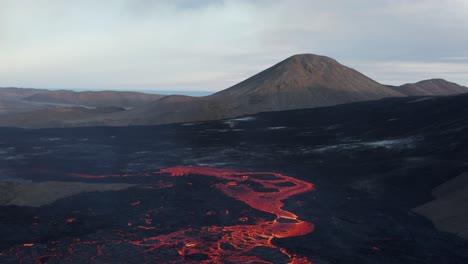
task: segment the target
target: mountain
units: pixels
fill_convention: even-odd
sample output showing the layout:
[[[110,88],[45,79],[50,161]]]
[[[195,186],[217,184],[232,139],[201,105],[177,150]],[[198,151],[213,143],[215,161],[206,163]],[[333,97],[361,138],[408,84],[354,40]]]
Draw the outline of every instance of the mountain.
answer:
[[[374,100],[386,97],[400,97],[401,93],[392,90],[382,85],[351,68],[347,67],[328,57],[310,54],[299,54],[291,57],[252,77],[234,86],[213,95],[213,99],[228,105],[236,115],[265,111],[272,111],[327,106],[358,101]]]
[[[428,79],[430,80],[425,80],[415,83],[410,83],[402,85],[403,86],[393,87],[394,90],[408,96],[438,96],[460,94],[468,92],[468,87],[458,85],[458,84],[441,79]]]
[[[267,111],[276,111],[327,106],[359,101],[374,100],[386,97],[398,97],[404,95],[386,87],[358,72],[339,63],[335,60],[328,57],[310,54],[300,54],[291,57],[229,88],[204,98],[195,98],[189,102],[184,102],[184,105],[176,105],[177,116],[181,117],[181,113],[186,113],[187,119],[177,117],[177,121],[205,120],[221,118],[226,118]],[[163,113],[160,102],[154,102],[152,112]]]
[[[413,84],[406,84],[398,87],[382,85],[359,72],[340,63],[329,57],[311,54],[298,54],[290,57],[255,75],[231,87],[209,96],[195,97],[178,95],[164,96],[125,92],[98,92],[44,91],[22,97],[20,104],[27,102],[47,108],[47,116],[44,120],[44,113],[34,109],[28,114],[22,113],[17,117],[11,115],[6,118],[0,117],[0,126],[34,127],[105,126],[148,125],[212,120],[230,118],[262,112],[322,107],[361,101],[376,100],[389,97],[450,95],[466,92],[466,87],[438,79],[428,80]],[[92,113],[74,108],[65,112],[57,104],[97,107],[110,106],[132,108],[125,111],[96,111]],[[51,103],[55,108],[50,109]]]
[[[195,97],[173,96],[159,100],[139,108],[107,116],[104,122],[98,117],[87,120],[80,120],[72,124],[77,126],[88,125],[143,125],[210,120],[228,118],[261,112],[286,110],[327,106],[360,101],[375,100],[387,97],[400,97],[404,95],[378,83],[353,69],[347,67],[328,57],[310,54],[300,54],[291,57],[225,90],[206,97]]]

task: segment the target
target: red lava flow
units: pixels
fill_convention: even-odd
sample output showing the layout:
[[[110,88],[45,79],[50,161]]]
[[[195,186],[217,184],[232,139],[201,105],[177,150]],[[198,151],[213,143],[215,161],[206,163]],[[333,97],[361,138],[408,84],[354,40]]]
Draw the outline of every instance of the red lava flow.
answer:
[[[173,167],[160,170],[161,173],[167,173],[174,177],[185,176],[191,174],[209,176],[227,180],[227,183],[219,183],[214,186],[227,195],[243,202],[255,209],[276,215],[276,219],[272,221],[262,222],[252,225],[240,225],[220,227],[208,227],[199,231],[203,233],[220,233],[225,234],[219,241],[208,243],[193,237],[184,236],[185,230],[166,235],[163,237],[159,236],[151,239],[166,241],[173,241],[180,237],[184,237],[185,246],[178,251],[183,256],[198,253],[208,254],[211,262],[218,262],[223,258],[235,262],[267,262],[256,257],[248,256],[243,254],[258,246],[277,248],[272,242],[272,238],[284,238],[304,235],[314,231],[314,224],[300,220],[294,213],[284,210],[282,201],[294,195],[314,190],[313,184],[277,173],[261,172],[238,172],[233,170],[202,167]],[[247,180],[261,184],[263,188],[276,190],[273,192],[257,192],[248,185],[238,184]],[[289,257],[292,263],[311,263],[303,258],[298,258],[290,254],[284,249],[279,249]],[[220,246],[224,243],[233,246],[235,251],[225,250]],[[274,179],[262,179],[257,176],[272,175]],[[152,249],[157,249],[161,245],[157,245]]]
[[[271,242],[275,238],[285,238],[306,235],[314,230],[314,224],[302,220],[294,213],[284,209],[282,201],[295,195],[314,190],[313,184],[288,176],[277,173],[267,172],[239,172],[234,170],[203,167],[170,167],[151,174],[143,174],[137,176],[146,176],[167,175],[173,177],[181,177],[191,175],[213,177],[221,180],[212,186],[226,195],[242,202],[252,208],[275,215],[275,219],[271,221],[256,220],[255,224],[242,224],[247,221],[247,217],[238,220],[241,224],[230,226],[207,226],[199,228],[189,228],[166,234],[141,238],[122,230],[122,241],[92,241],[86,243],[96,245],[96,255],[102,255],[107,243],[126,243],[145,248],[146,253],[155,252],[164,248],[175,248],[183,262],[188,262],[192,256],[199,255],[204,256],[204,260],[200,260],[201,263],[221,263],[226,261],[236,263],[271,263],[271,262],[248,253],[256,247],[266,247],[279,250],[288,257],[291,263],[313,263],[306,258],[294,255],[283,248],[278,247]],[[70,174],[70,176],[91,179],[97,179],[111,177],[128,177],[132,175],[94,175]],[[153,230],[151,220],[147,219],[145,225],[137,227],[144,230]],[[245,182],[253,182],[258,186],[263,190],[256,189]],[[74,244],[68,247],[69,254],[73,253]],[[161,183],[164,188],[169,188],[174,185]],[[135,200],[131,205],[137,206],[141,203]],[[67,222],[74,222],[75,218],[70,218]],[[78,239],[75,244],[84,243]],[[25,248],[33,244],[24,244]],[[230,214],[228,209],[225,214]],[[133,225],[128,223],[129,228]]]

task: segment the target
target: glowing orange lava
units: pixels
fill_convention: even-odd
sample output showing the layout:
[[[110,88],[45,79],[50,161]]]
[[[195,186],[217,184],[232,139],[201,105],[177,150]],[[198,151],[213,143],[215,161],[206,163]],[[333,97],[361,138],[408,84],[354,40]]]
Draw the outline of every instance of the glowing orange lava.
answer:
[[[313,190],[313,184],[277,173],[261,172],[237,172],[233,170],[202,167],[174,167],[160,170],[160,173],[167,173],[174,177],[184,176],[192,174],[215,177],[228,181],[224,183],[218,183],[214,186],[227,195],[245,203],[255,209],[276,215],[276,219],[272,221],[261,222],[254,225],[241,225],[221,227],[208,227],[198,230],[203,238],[203,233],[224,234],[219,241],[209,243],[198,238],[185,235],[188,230],[184,230],[169,234],[148,239],[148,241],[164,241],[164,246],[168,243],[178,243],[181,239],[185,245],[178,251],[182,256],[186,256],[197,253],[202,253],[209,256],[209,262],[218,262],[222,259],[237,262],[266,262],[255,257],[243,254],[259,246],[277,248],[272,243],[272,238],[284,238],[304,235],[313,231],[314,224],[300,220],[297,215],[283,209],[283,200],[298,194]],[[249,185],[239,184],[247,180],[259,183],[263,188],[275,191],[269,192],[257,192]],[[285,249],[280,250],[289,257],[292,263],[307,263],[304,258],[299,258],[287,253]],[[222,243],[230,245],[237,250],[226,250],[221,247]],[[265,175],[274,176],[267,179],[260,177]],[[158,244],[151,249],[156,249],[162,246]]]
[[[83,241],[77,238],[68,244],[66,252],[60,253],[55,250],[56,241],[51,244],[50,254],[35,258],[54,257],[67,259],[73,262],[73,256],[78,254],[76,249],[84,246],[92,247],[90,260],[93,261],[96,257],[106,255],[106,250],[113,244],[127,244],[144,248],[146,253],[150,253],[169,248],[176,249],[182,262],[193,262],[192,256],[203,256],[203,260],[199,260],[200,263],[221,263],[225,262],[242,263],[272,263],[259,256],[254,256],[251,251],[257,247],[265,247],[279,250],[292,264],[312,263],[307,258],[290,253],[286,249],[278,247],[271,241],[275,238],[285,238],[306,235],[314,230],[314,224],[302,220],[295,214],[283,208],[283,201],[295,195],[314,190],[314,185],[304,181],[277,173],[265,172],[238,172],[233,170],[202,167],[171,167],[149,174],[141,174],[133,176],[158,177],[164,176],[181,177],[190,175],[199,176],[215,177],[219,180],[212,187],[216,188],[226,195],[244,203],[254,209],[273,214],[276,218],[270,221],[243,216],[238,219],[239,224],[231,226],[207,226],[199,228],[189,228],[163,235],[141,237],[141,232],[145,234],[152,232],[157,228],[153,226],[150,214],[159,209],[153,208],[145,214],[142,224],[134,224],[130,221],[126,226],[129,230],[115,230],[117,235],[111,240],[89,241]],[[69,174],[70,176],[88,179],[96,179],[116,177],[132,177],[128,174],[120,175],[101,175]],[[160,181],[156,184],[152,183],[151,188],[170,188],[175,185],[170,182]],[[141,201],[131,201],[132,206],[141,207]],[[131,232],[134,225],[141,231],[137,235]],[[74,223],[76,218],[67,218],[66,223]],[[14,248],[0,253],[0,258],[4,253],[15,252]],[[208,211],[205,215],[215,215],[215,211]],[[27,243],[23,247],[32,247],[35,245]],[[231,211],[227,210],[223,214],[229,215]],[[140,188],[149,188],[145,185]]]

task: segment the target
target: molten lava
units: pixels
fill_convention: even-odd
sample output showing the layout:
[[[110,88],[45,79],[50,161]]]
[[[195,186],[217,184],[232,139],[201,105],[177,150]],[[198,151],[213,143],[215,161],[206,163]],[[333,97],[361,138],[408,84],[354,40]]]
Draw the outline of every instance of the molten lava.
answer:
[[[259,261],[258,257],[245,256],[245,253],[259,246],[277,248],[272,243],[272,238],[284,238],[304,235],[313,231],[314,224],[300,220],[297,215],[283,209],[283,200],[298,194],[313,190],[313,184],[277,173],[261,172],[237,172],[233,170],[202,167],[175,167],[160,170],[160,173],[167,173],[174,177],[186,176],[191,174],[215,177],[228,181],[224,183],[218,183],[214,186],[228,196],[243,202],[255,209],[276,215],[276,220],[256,223],[256,225],[241,225],[221,227],[209,227],[202,229],[199,233],[217,233],[224,234],[220,240],[214,243],[208,243],[196,238],[183,235],[187,230],[180,231],[152,239],[177,242],[177,238],[184,237],[184,247],[178,252],[183,256],[199,253],[207,254],[212,262],[217,262],[223,259],[235,262],[252,262]],[[263,188],[276,191],[272,192],[256,192],[250,185],[240,184],[248,180],[259,183]],[[280,250],[290,258],[292,264],[300,260],[287,253],[285,249]],[[225,250],[221,246],[225,242],[236,249],[236,251]],[[266,179],[258,176],[270,175],[275,177]],[[287,218],[286,222],[280,221]],[[160,245],[152,248],[157,249]],[[226,214],[230,213],[226,209]]]
[[[294,255],[283,248],[278,247],[271,242],[275,238],[285,238],[306,235],[314,230],[314,224],[302,220],[295,214],[283,208],[283,201],[295,195],[314,190],[313,184],[288,176],[277,173],[265,172],[239,172],[227,169],[219,169],[204,167],[171,167],[149,174],[142,174],[134,176],[157,177],[165,176],[176,177],[181,177],[190,175],[212,177],[216,178],[218,182],[211,186],[217,189],[227,196],[242,202],[254,209],[273,214],[276,218],[270,221],[243,216],[239,220],[239,225],[225,226],[207,226],[199,228],[188,228],[167,234],[142,237],[141,232],[153,232],[157,228],[152,225],[150,213],[158,211],[155,207],[145,214],[142,225],[135,225],[140,230],[138,235],[129,230],[134,230],[132,222],[128,221],[128,230],[117,230],[112,240],[84,241],[77,238],[72,241],[67,242],[66,252],[59,253],[55,248],[59,242],[54,241],[49,244],[50,251],[43,255],[34,258],[39,264],[45,259],[54,257],[66,259],[73,262],[74,255],[83,254],[83,250],[77,252],[77,248],[92,247],[84,252],[91,255],[89,259],[93,260],[99,256],[105,256],[109,245],[120,245],[125,244],[144,248],[147,255],[160,250],[170,248],[176,249],[182,262],[193,262],[192,256],[202,256],[199,263],[219,263],[223,262],[244,263],[271,263],[261,257],[250,254],[255,247],[265,247],[279,250],[289,259],[290,263],[311,263],[307,258]],[[117,177],[131,177],[131,175],[98,175],[70,174],[70,176],[88,179],[97,179]],[[18,253],[18,258],[23,260],[18,248],[14,247],[0,253],[0,263],[3,256]],[[158,188],[172,188],[174,184],[160,181],[155,186],[153,182],[149,187]],[[140,201],[132,201],[131,206],[140,207]],[[74,223],[77,218],[67,218],[66,223]],[[27,243],[23,247],[33,248],[35,244]],[[210,211],[205,215],[212,215],[216,212]],[[229,215],[230,211],[226,209],[225,214]]]

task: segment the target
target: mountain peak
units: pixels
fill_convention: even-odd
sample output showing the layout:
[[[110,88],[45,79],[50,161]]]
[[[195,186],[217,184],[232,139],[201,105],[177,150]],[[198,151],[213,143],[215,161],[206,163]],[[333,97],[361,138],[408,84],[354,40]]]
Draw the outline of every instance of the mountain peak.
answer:
[[[453,83],[441,78],[434,78],[432,79],[428,79],[417,82],[416,84],[428,84],[432,83],[437,84],[455,84]]]
[[[306,53],[302,54],[296,54],[289,57],[282,62],[294,62],[311,63],[315,62],[332,63],[339,63],[334,59],[326,56],[314,54]]]
[[[320,75],[328,73],[339,68],[344,66],[335,60],[329,57],[319,55],[311,54],[298,54],[290,57],[278,63],[271,68],[275,69],[278,71],[293,71],[297,74]]]

